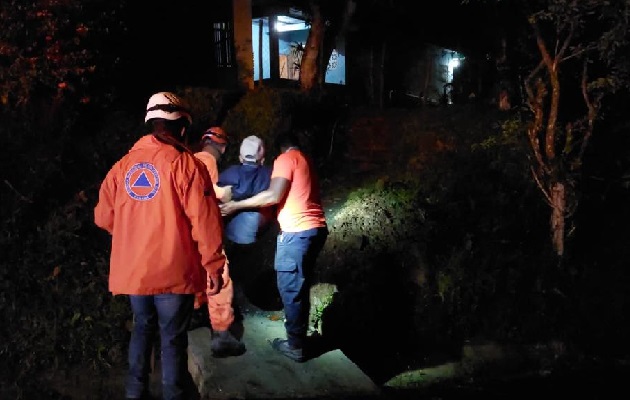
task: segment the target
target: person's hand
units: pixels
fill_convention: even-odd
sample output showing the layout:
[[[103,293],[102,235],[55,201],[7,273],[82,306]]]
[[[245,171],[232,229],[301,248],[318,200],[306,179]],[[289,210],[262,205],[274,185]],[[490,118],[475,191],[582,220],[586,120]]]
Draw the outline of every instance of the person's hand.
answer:
[[[223,216],[227,216],[233,213],[238,210],[238,207],[235,201],[230,201],[219,205],[221,206],[220,207],[222,217]]]
[[[221,198],[219,199],[221,203],[226,203],[232,200],[232,186],[230,185],[227,186],[223,186],[222,188],[223,190],[223,194]]]
[[[219,272],[219,273],[209,275],[209,279],[210,281],[206,292],[208,296],[211,296],[217,294],[221,288],[223,283],[220,271]]]

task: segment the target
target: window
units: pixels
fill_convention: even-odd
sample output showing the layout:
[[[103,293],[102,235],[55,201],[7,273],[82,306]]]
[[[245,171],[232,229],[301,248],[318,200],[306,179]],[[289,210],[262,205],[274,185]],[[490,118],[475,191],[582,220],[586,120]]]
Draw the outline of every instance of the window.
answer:
[[[215,60],[217,68],[232,68],[234,60],[233,49],[233,27],[231,22],[218,22],[213,24],[214,40]]]

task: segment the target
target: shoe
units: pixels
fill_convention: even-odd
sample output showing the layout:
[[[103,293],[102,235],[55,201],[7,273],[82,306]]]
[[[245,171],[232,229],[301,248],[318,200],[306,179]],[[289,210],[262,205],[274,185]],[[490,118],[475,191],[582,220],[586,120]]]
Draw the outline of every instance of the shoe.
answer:
[[[296,362],[302,362],[306,360],[304,356],[302,348],[294,348],[290,346],[289,341],[285,339],[275,338],[271,343],[272,348],[279,352],[285,356]]]
[[[213,357],[220,358],[234,356],[239,356],[245,353],[246,349],[244,344],[234,337],[230,331],[226,329],[226,331],[214,331],[211,342],[211,353]]]
[[[144,390],[139,396],[132,394],[127,393],[125,397],[125,400],[151,400],[155,399],[148,390]]]
[[[191,318],[188,329],[190,331],[202,327],[206,327],[210,328],[209,312],[208,311],[207,304],[205,304],[200,307],[196,309],[194,309]]]
[[[146,393],[138,397],[130,397],[126,396],[125,399],[126,400],[152,400],[156,398],[151,395],[152,394]]]

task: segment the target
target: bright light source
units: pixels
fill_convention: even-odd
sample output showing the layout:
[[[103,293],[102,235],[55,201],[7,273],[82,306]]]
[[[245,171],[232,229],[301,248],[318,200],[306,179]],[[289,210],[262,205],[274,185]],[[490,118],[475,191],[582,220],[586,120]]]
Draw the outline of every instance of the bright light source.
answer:
[[[458,58],[453,58],[448,62],[448,66],[450,70],[452,70],[460,66],[460,59]]]
[[[454,70],[460,66],[460,58],[451,58],[448,62],[447,67],[448,65],[448,82],[452,82]]]
[[[287,16],[277,16],[275,28],[276,32],[285,32],[292,31],[303,30],[307,29],[306,23],[302,20],[301,20]]]
[[[303,30],[307,29],[305,23],[289,24],[281,23],[277,23],[276,27],[276,31],[281,32]]]

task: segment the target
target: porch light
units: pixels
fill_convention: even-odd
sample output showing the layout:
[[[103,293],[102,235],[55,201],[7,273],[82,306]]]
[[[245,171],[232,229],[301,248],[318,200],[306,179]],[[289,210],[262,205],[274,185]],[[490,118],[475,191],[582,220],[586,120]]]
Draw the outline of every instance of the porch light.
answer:
[[[301,20],[287,16],[277,16],[275,27],[276,32],[286,32],[291,31],[306,30],[307,26],[305,22]]]

